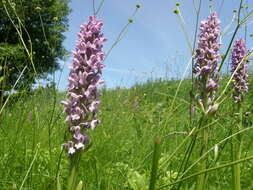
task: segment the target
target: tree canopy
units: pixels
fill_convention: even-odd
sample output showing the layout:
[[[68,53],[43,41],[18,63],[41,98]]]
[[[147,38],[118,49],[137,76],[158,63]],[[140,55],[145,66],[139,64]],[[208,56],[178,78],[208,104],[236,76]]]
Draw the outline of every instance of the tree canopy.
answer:
[[[14,85],[23,69],[26,67],[26,69],[19,81],[17,88],[18,89],[25,86],[29,88],[35,81],[35,79],[44,78],[50,73],[56,71],[59,67],[59,60],[62,59],[66,52],[62,44],[65,38],[63,34],[67,29],[68,25],[68,20],[67,16],[71,12],[68,6],[69,0],[2,0],[0,3],[0,80],[0,89],[1,93],[10,89],[10,87]]]

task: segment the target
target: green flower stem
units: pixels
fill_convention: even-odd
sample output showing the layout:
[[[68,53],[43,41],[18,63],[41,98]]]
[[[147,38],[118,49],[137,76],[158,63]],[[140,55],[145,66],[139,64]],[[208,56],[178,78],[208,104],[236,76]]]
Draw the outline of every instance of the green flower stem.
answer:
[[[187,180],[200,175],[203,174],[213,171],[227,167],[229,167],[240,163],[243,162],[250,160],[252,160],[253,159],[253,155],[252,155],[250,156],[249,156],[245,158],[231,162],[221,165],[211,168],[209,168],[205,170],[200,171],[191,175],[181,179],[175,182],[167,184],[162,185],[155,190],[158,190],[163,189],[168,187],[179,183]]]
[[[202,131],[202,144],[200,156],[202,157],[207,151],[208,149],[208,143],[209,135],[208,133],[209,127],[207,127],[209,121],[206,115],[204,115],[202,116],[204,121],[201,127],[205,128]],[[204,173],[202,174],[197,176],[197,179],[196,190],[201,190],[205,188],[206,173]],[[205,170],[207,165],[208,155],[205,155],[200,161],[198,170],[201,171]]]
[[[208,107],[208,96],[206,92],[202,92],[203,102],[203,114],[201,119],[199,123],[200,123],[200,129],[204,129],[202,131],[202,138],[200,155],[201,159],[199,162],[199,166],[198,171],[202,171],[206,169],[207,166],[208,156],[206,153],[208,150],[209,128],[209,124],[212,123],[211,117],[213,116],[207,113]],[[200,174],[202,175],[197,176],[196,183],[196,190],[201,190],[205,189],[206,173]],[[208,77],[204,79],[204,85],[206,82]]]
[[[230,49],[233,43],[235,37],[242,23],[241,23],[240,19],[240,15],[242,7],[242,4],[243,0],[240,0],[240,3],[238,11],[238,16],[237,25],[235,29],[229,44],[227,48],[226,52],[223,58],[222,59],[221,63],[218,69],[219,73],[225,61],[227,56],[228,56]]]
[[[240,160],[241,156],[241,144],[242,142],[241,135],[237,135],[232,141],[232,161]],[[233,187],[234,190],[241,190],[240,177],[240,163],[233,165],[232,169]],[[242,115],[241,104],[239,103],[237,108],[238,112],[236,113],[240,114],[238,116],[238,124],[234,127],[236,127],[235,132],[237,132],[241,130],[242,128]]]
[[[76,153],[78,154],[72,155],[74,156],[70,158],[70,168],[68,182],[67,190],[76,190],[78,183],[78,172],[79,162],[81,154],[80,153]]]
[[[151,175],[150,181],[149,190],[155,190],[155,186],[157,173],[158,167],[158,162],[160,157],[161,151],[161,140],[158,136],[154,141],[155,147],[154,145],[153,161]]]

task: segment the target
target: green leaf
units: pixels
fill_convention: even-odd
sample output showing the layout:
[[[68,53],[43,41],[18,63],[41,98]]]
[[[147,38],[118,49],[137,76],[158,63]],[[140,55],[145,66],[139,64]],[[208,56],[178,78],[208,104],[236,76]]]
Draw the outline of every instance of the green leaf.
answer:
[[[127,176],[128,182],[130,186],[133,190],[147,190],[148,188],[148,180],[146,175],[144,174],[140,174],[139,172],[132,169],[131,168],[128,172]]]
[[[4,81],[5,77],[6,76],[1,76],[0,79],[0,84]]]
[[[82,190],[83,186],[83,182],[81,180],[77,186],[76,190]]]
[[[59,175],[57,177],[57,190],[61,190],[61,187]]]

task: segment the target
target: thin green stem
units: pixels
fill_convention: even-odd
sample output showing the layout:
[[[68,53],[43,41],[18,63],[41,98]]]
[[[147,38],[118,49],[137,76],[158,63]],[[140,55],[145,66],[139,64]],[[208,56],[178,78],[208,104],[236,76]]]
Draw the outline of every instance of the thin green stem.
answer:
[[[197,135],[196,133],[193,137],[191,142],[187,150],[181,165],[178,173],[180,173],[182,168],[183,168],[183,173],[186,169],[188,164],[188,162],[192,154],[195,144],[196,144]],[[179,190],[182,184],[183,183],[179,183],[178,188],[177,186],[177,190]],[[177,178],[175,179],[178,179],[178,175]]]
[[[155,190],[156,178],[157,178],[158,162],[160,157],[161,151],[161,140],[158,136],[154,141],[154,143],[155,147],[154,145],[153,161],[151,173],[151,175],[149,189],[150,190]]]
[[[238,13],[238,17],[236,29],[235,29],[232,37],[228,46],[225,54],[223,58],[222,59],[221,63],[218,69],[218,71],[220,71],[226,59],[226,57],[227,57],[233,42],[236,35],[241,25],[240,19],[240,15],[242,7],[242,0],[240,0],[240,3]]]
[[[12,88],[11,91],[14,90],[17,85],[23,74],[27,68],[27,66],[25,66],[19,76]],[[1,114],[3,111],[3,110],[7,103],[11,95],[11,93],[10,93],[4,103],[0,110],[0,116]]]
[[[107,52],[103,61],[104,63],[105,61],[113,49],[122,39],[127,32],[127,31],[129,27],[132,22],[128,22],[122,29],[114,42],[110,48]],[[131,19],[133,19],[135,16],[139,8],[136,7],[136,8],[133,14],[132,15]]]
[[[33,60],[33,55],[32,44],[30,36],[22,22],[17,14],[15,9],[13,7],[13,10],[17,19],[18,19],[20,28],[19,30],[18,28],[15,24],[13,19],[12,19],[6,6],[5,3],[3,3],[5,11],[9,19],[13,25],[17,32],[24,47],[27,54],[30,59],[30,61],[32,65],[34,71],[37,76],[37,70],[36,72],[35,66]],[[24,39],[23,41],[22,30],[21,28],[22,26],[25,31],[29,39],[30,45],[30,53],[26,45]],[[11,6],[11,2],[9,1],[8,2]]]
[[[186,142],[187,142],[188,138],[190,138],[193,134],[195,132],[196,128],[193,128],[192,130],[188,135],[182,142],[179,146],[177,146],[175,150],[168,158],[169,159],[165,159],[160,165],[161,168],[165,167],[165,166],[173,157]]]
[[[67,190],[76,190],[76,188],[78,184],[78,170],[79,164],[81,153],[77,153],[77,154],[70,158],[70,169],[68,179],[68,183]]]
[[[200,12],[201,8],[202,0],[200,0],[199,3],[198,9],[196,11],[196,20],[194,36],[193,46],[192,51],[193,49],[192,54],[192,63],[191,78],[191,82],[192,82],[191,86],[191,90],[190,94],[192,94],[194,89],[194,75],[193,71],[194,63],[194,55],[193,57],[194,53],[196,44],[197,36],[198,27],[199,21]],[[189,115],[190,121],[191,126],[192,124],[192,113],[193,115],[192,111],[193,101],[193,97],[194,96],[190,95]],[[193,3],[194,5],[194,0]]]
[[[241,157],[241,135],[237,135],[235,139],[233,139],[232,144],[232,149],[231,154],[232,152],[232,157],[233,161],[239,160]],[[241,171],[240,170],[240,164],[235,164],[232,169],[233,187],[234,190],[241,190],[240,175]],[[241,130],[242,128],[242,114],[241,105],[242,104],[238,103],[237,108],[237,112],[238,116],[237,125],[235,125],[236,129],[235,128],[236,132]]]
[[[95,4],[95,0],[91,1],[94,3],[92,3],[93,7],[93,15],[96,15]]]
[[[94,15],[97,15],[102,7],[104,3],[104,0],[101,0],[100,4],[99,5],[97,10],[95,11]],[[93,2],[94,2],[94,1],[93,0]],[[95,5],[94,4],[94,6],[95,6]],[[95,10],[95,9],[94,8],[94,10]]]
[[[165,184],[157,188],[157,190],[163,189],[176,184],[180,182],[181,182],[185,181],[189,179],[197,176],[203,174],[213,171],[227,167],[233,166],[233,165],[237,164],[253,159],[253,155],[250,156],[236,161],[231,162],[215,167],[211,168],[201,171],[198,172],[186,177],[179,180],[175,182],[167,184]]]
[[[184,164],[183,174],[179,177],[178,178],[178,175],[176,179],[181,178],[185,177],[183,176],[188,172],[186,172],[188,169],[187,170],[188,162],[193,152],[194,146],[195,146],[199,131],[201,130],[202,131],[204,130],[214,123],[216,122],[211,122],[207,124],[209,125],[204,126],[205,119],[204,121],[205,118],[204,115],[203,115],[200,120],[198,125],[198,129],[194,135],[190,145],[188,148],[183,161],[180,167],[178,174],[182,173],[181,172],[181,170]],[[181,181],[176,189],[179,190],[181,185]],[[202,157],[203,157],[207,154],[205,152],[199,160],[200,161]],[[201,127],[202,126],[204,127]]]
[[[181,26],[183,31],[187,42],[188,47],[191,53],[193,52],[192,45],[191,45],[192,43],[189,37],[189,33],[188,35],[186,24],[182,14],[181,15],[181,10],[180,12],[179,8],[177,8],[178,10],[178,15],[177,13]]]
[[[51,137],[53,120],[55,113],[56,105],[57,91],[55,85],[53,87],[54,94],[53,95],[53,103],[51,116],[49,121],[48,130],[48,145],[50,156],[50,160],[52,157],[52,148]],[[53,81],[55,81],[55,72],[53,75]]]
[[[22,190],[26,180],[27,180],[27,178],[29,174],[36,159],[39,151],[40,146],[41,145],[37,144],[37,148],[33,158],[29,167],[26,173],[24,178],[23,179],[21,184],[19,188],[19,190]]]
[[[209,153],[214,150],[215,146],[214,146],[207,151],[195,161],[192,165],[188,167],[186,171],[179,177],[180,180],[180,178],[182,179],[195,165],[199,163],[202,158],[203,158]],[[249,130],[253,129],[253,127],[250,127],[243,129],[225,138],[221,141],[217,143],[216,142],[216,146],[220,146],[219,145],[226,142],[230,139]]]
[[[203,139],[201,151],[200,156],[203,158],[200,160],[199,167],[199,171],[205,170],[207,166],[208,156],[209,155],[202,156],[207,152],[208,148],[208,141],[209,135],[208,133],[209,127],[206,127],[207,124],[208,126],[208,119],[207,119],[205,114],[203,114],[203,123],[201,127],[205,127],[204,128],[202,132],[202,139]],[[198,175],[197,179],[196,190],[200,190],[205,189],[206,174],[204,173],[200,175]]]
[[[253,47],[248,53],[241,61],[238,65],[235,70],[230,77],[222,92],[221,92],[219,97],[216,99],[215,103],[216,103],[220,104],[221,103],[226,99],[220,101],[219,103],[218,102],[223,96],[227,90],[234,77],[235,74],[241,66],[253,53]]]
[[[184,72],[180,81],[178,85],[174,96],[170,107],[170,113],[173,113],[173,107],[174,105],[178,94],[181,86],[184,80],[184,78],[186,75],[189,68],[191,64],[192,57],[191,57],[188,62],[185,70],[184,71]]]
[[[233,42],[238,30],[239,30],[240,26],[241,25],[237,25],[235,30],[234,31],[233,35],[230,41],[229,45],[223,58],[222,59],[221,63],[219,67],[218,71],[220,71],[224,63],[229,52]]]

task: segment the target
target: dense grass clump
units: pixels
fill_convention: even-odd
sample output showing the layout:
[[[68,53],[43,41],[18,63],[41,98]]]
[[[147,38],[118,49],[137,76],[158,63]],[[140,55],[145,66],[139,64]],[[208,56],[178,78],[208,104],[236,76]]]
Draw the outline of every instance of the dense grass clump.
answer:
[[[147,189],[149,182],[152,159],[153,145],[153,139],[158,136],[162,138],[162,155],[159,162],[159,174],[157,186],[167,183],[172,183],[189,167],[199,158],[200,139],[198,138],[187,163],[183,165],[186,153],[193,137],[188,135],[196,123],[198,115],[194,115],[191,126],[189,119],[189,93],[191,86],[191,80],[184,80],[177,92],[179,81],[150,81],[144,84],[137,84],[130,89],[118,88],[112,90],[102,89],[102,102],[99,116],[102,122],[91,134],[92,147],[83,155],[80,166],[80,175],[86,189]],[[9,105],[5,108],[1,116],[0,137],[0,189],[6,190],[19,188],[40,190],[51,189],[56,189],[57,178],[62,184],[68,173],[68,154],[62,154],[62,145],[67,127],[64,120],[63,106],[59,104],[66,94],[57,92],[53,88],[38,89],[31,94],[17,97],[10,99]],[[233,124],[233,116],[229,110],[233,109],[232,99],[229,95],[223,102],[213,122],[210,137],[209,148],[216,147],[208,153],[211,158],[208,162],[208,169],[231,161],[230,154],[231,149],[230,142],[231,138],[225,139],[231,135],[231,128]],[[252,141],[252,111],[253,107],[251,99],[253,93],[251,89],[244,102],[244,129],[250,128],[243,133],[242,158],[253,154]],[[231,166],[209,172],[207,181],[208,189],[231,189]],[[241,171],[242,189],[252,189],[252,162],[248,161],[241,164]],[[194,187],[194,177],[180,183],[181,189],[189,189]],[[194,165],[184,176],[188,176],[197,172],[197,165]],[[177,184],[172,187],[177,187]]]

